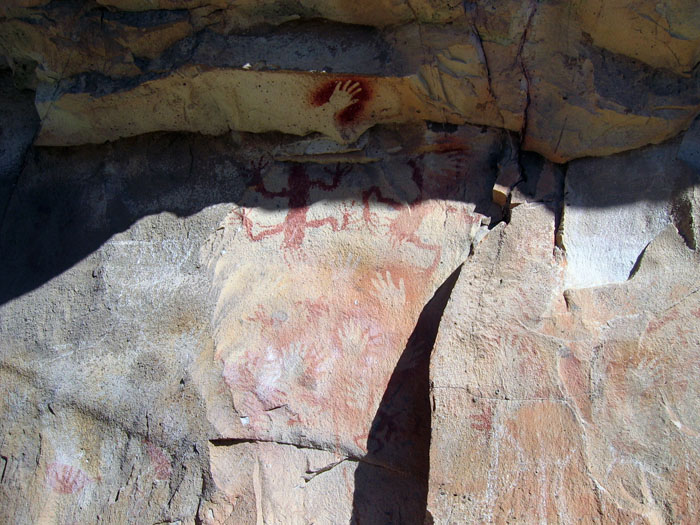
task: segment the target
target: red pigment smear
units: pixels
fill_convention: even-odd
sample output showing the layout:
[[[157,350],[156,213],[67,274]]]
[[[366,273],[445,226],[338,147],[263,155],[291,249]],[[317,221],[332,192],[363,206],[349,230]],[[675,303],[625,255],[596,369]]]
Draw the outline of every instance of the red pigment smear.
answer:
[[[341,111],[336,117],[339,122],[343,124],[348,124],[357,119],[364,109],[365,103],[370,100],[372,93],[372,89],[369,83],[366,79],[356,78],[341,78],[328,81],[311,94],[311,103],[313,106],[320,107],[328,102],[338,83],[346,83],[349,79],[352,83],[359,82],[361,90],[355,97],[358,101]]]
[[[160,448],[149,442],[146,442],[146,449],[155,473],[155,478],[159,480],[166,480],[171,477],[172,471],[171,463],[167,456]]]
[[[437,141],[433,146],[435,154],[467,151],[469,150],[468,145],[458,139],[450,138],[444,138]]]

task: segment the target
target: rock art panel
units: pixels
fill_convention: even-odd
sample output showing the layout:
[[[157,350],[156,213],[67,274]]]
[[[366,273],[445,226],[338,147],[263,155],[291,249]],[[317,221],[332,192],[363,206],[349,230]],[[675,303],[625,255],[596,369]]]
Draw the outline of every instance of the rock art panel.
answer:
[[[98,0],[94,2],[10,0],[0,6],[0,457],[0,523],[416,523],[571,523],[696,523],[700,510],[698,387],[700,231],[700,35],[697,0],[584,0],[441,2],[431,0],[348,2],[309,0]]]
[[[316,132],[343,144],[353,143],[365,130],[378,124],[424,121],[492,126],[521,133],[523,147],[558,163],[581,157],[608,155],[669,140],[687,129],[700,110],[697,63],[700,56],[700,42],[690,0],[667,2],[661,8],[650,0],[606,4],[593,0],[570,5],[566,2],[488,2],[473,3],[360,4],[349,6],[315,2],[280,4],[240,2],[230,4],[114,2],[102,6],[28,2],[5,7],[6,16],[0,23],[0,53],[19,83],[37,91],[36,103],[42,123],[39,142],[46,145],[72,145],[102,142],[155,131],[188,131],[218,136],[229,131],[258,132],[277,131],[301,136]],[[345,96],[348,81],[363,84],[362,91]],[[610,30],[624,26],[624,33]]]
[[[297,442],[313,443],[354,456],[364,456],[369,426],[387,382],[423,305],[438,283],[455,268],[460,256],[468,250],[470,239],[480,225],[481,216],[473,212],[473,205],[426,199],[430,186],[452,179],[455,175],[432,171],[431,163],[423,159],[411,159],[405,165],[395,164],[393,170],[403,170],[404,188],[387,185],[385,179],[371,184],[360,166],[317,167],[299,164],[277,166],[255,161],[251,167],[250,189],[261,201],[257,208],[238,207],[229,215],[211,265],[218,295],[216,317],[216,357],[224,363],[224,377],[240,416],[240,421],[219,423],[222,434]],[[265,265],[244,263],[237,255],[242,250],[258,254],[254,259],[265,260]]]
[[[339,491],[337,501],[348,501],[328,523],[392,508],[395,515],[418,516],[425,507],[408,510],[400,494],[413,493],[421,457],[394,464],[399,454],[385,453],[381,447],[410,446],[416,424],[409,416],[381,422],[378,409],[423,308],[438,287],[467,255],[484,217],[474,205],[490,197],[488,186],[464,185],[471,170],[487,169],[490,151],[498,142],[472,127],[454,133],[427,132],[427,143],[411,154],[388,155],[375,163],[326,165],[284,162],[253,157],[248,164],[248,205],[234,208],[203,253],[213,281],[215,359],[221,363],[223,380],[235,410],[210,420],[220,437],[214,443],[214,452],[245,456],[256,465],[276,465],[275,453],[288,449],[298,456],[327,455],[326,463],[334,476],[324,473],[326,490]],[[373,468],[377,476],[393,479],[396,488],[376,510],[359,509],[355,488],[358,461],[364,477]],[[288,490],[309,486],[296,473],[284,482],[281,478],[257,499],[263,507],[256,515],[289,500]],[[214,523],[224,522],[225,507],[257,488],[253,479],[234,484],[218,482],[224,503],[212,509]],[[403,362],[400,374],[409,379],[417,362]],[[276,518],[280,521],[302,519],[289,508]]]
[[[567,297],[573,309],[581,308],[581,317],[590,320],[590,341],[571,344],[572,358],[580,360],[579,373],[589,373],[592,392],[586,396],[571,397],[578,419],[585,425],[591,476],[612,495],[619,507],[644,518],[648,523],[685,522],[692,519],[690,505],[697,501],[696,478],[686,470],[688,462],[697,461],[697,384],[687,379],[686,372],[698,368],[697,350],[700,345],[697,291],[698,257],[685,244],[672,226],[668,226],[649,246],[642,257],[638,271],[629,282],[606,289],[594,288],[571,292]],[[618,302],[625,297],[633,303],[622,309],[637,313],[638,318],[621,316],[602,305]],[[563,375],[563,385],[568,389],[573,375]],[[669,271],[673,266],[662,266],[672,258],[676,261],[676,272]],[[649,297],[650,287],[656,288],[656,298]]]
[[[66,145],[101,142],[160,130],[189,131],[218,135],[231,130],[258,132],[277,131],[298,135],[319,132],[341,143],[353,142],[365,130],[378,123],[417,121],[432,114],[419,115],[421,105],[406,80],[395,78],[377,78],[288,72],[261,72],[229,69],[225,70],[187,66],[171,75],[143,82],[130,89],[104,94],[74,91],[69,81],[65,83],[63,92],[59,96],[53,88],[42,89],[38,96],[37,107],[43,123],[36,142],[45,145]],[[124,113],[124,105],[133,109]]]
[[[214,406],[222,374],[216,369],[194,385],[195,365],[206,358],[209,372],[213,362],[206,299],[209,285],[198,262],[199,248],[231,207],[217,203],[238,193],[242,184],[210,171],[196,141],[184,143],[182,137],[160,136],[99,147],[73,150],[32,148],[24,156],[4,213],[1,232],[0,331],[3,335],[0,368],[0,523],[93,523],[98,515],[105,523],[171,522],[195,517],[209,467],[205,457],[209,427],[200,387],[210,378],[207,406]],[[3,120],[3,137],[24,141],[26,120]],[[202,165],[190,163],[192,151]],[[218,149],[211,140],[205,147]]]
[[[5,422],[1,454],[7,461],[0,484],[0,494],[5,499],[10,491],[20,492],[26,495],[18,504],[5,504],[1,512],[3,520],[8,522],[49,524],[90,522],[98,514],[108,522],[135,522],[148,515],[149,519],[165,519],[186,508],[193,516],[198,500],[186,494],[197,483],[201,483],[192,454],[184,451],[183,462],[172,468],[170,454],[165,450],[169,445],[158,445],[114,428],[107,422],[97,420],[60,402],[50,401],[46,410],[46,394],[35,387],[20,384],[14,379],[15,395],[36,398],[38,417],[23,421],[7,406],[2,407],[11,420]],[[13,378],[3,371],[3,394],[9,394],[8,386]],[[175,511],[168,509],[168,498],[174,503]]]

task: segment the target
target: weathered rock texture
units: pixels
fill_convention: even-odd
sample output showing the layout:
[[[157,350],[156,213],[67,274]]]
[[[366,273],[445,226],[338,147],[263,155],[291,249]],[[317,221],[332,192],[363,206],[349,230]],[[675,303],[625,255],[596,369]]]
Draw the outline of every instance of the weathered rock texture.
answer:
[[[0,11],[0,523],[378,524],[529,523],[695,523],[700,512],[697,466],[700,456],[700,118],[700,11],[695,0],[396,2],[169,0],[9,0]]]

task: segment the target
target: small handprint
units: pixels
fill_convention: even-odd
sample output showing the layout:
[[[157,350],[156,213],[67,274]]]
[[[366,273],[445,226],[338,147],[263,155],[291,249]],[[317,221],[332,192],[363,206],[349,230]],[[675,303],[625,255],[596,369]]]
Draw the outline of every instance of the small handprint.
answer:
[[[349,278],[353,276],[360,264],[361,260],[359,256],[353,253],[338,253],[331,263],[333,272],[337,278]]]
[[[81,469],[62,463],[55,462],[48,465],[47,476],[47,480],[50,487],[56,492],[63,494],[72,494],[81,490],[91,479]]]
[[[656,386],[665,384],[665,372],[663,364],[658,358],[644,357],[637,363],[636,367],[630,369],[629,373],[633,374],[636,383],[639,385],[640,391],[644,392]]]
[[[386,271],[386,275],[384,277],[381,272],[371,281],[378,294],[380,301],[386,306],[390,308],[400,308],[404,306],[406,299],[404,280],[399,278],[398,286],[394,281],[389,271]]]
[[[448,151],[443,154],[443,170],[441,174],[443,177],[450,176],[452,177],[457,176],[464,176],[467,170],[468,164],[466,161],[467,156],[464,151]]]
[[[370,335],[357,323],[349,320],[344,322],[342,327],[339,332],[343,347],[343,350],[347,353],[357,353],[361,352],[366,348],[370,341]]]
[[[342,110],[360,101],[356,97],[362,90],[360,83],[348,80],[344,82],[338,81],[326,105],[332,109],[334,114],[336,114]]]

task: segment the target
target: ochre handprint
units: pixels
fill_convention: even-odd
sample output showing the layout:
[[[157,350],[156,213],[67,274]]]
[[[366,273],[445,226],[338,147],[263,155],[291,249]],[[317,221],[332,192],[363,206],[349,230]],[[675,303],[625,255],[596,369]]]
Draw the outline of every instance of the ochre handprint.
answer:
[[[344,82],[338,81],[328,101],[324,106],[332,110],[334,116],[344,109],[359,102],[359,98],[355,96],[360,94],[362,90],[360,83],[348,80]]]
[[[81,490],[90,480],[89,476],[80,469],[63,463],[54,462],[49,465],[47,471],[47,480],[49,485],[55,492],[63,494],[72,494]]]
[[[386,271],[385,277],[381,272],[377,273],[375,278],[371,281],[379,299],[384,306],[393,310],[399,309],[403,307],[406,301],[406,295],[404,282],[403,278],[399,278],[398,283],[393,279],[390,272]]]
[[[351,355],[363,352],[370,342],[370,334],[358,324],[351,320],[345,320],[339,331],[340,338],[342,343],[344,352]]]
[[[367,102],[372,98],[372,89],[369,80],[365,78],[338,79],[326,81],[310,94],[310,103],[318,111],[334,120],[336,124],[343,126],[354,123],[363,113]]]

